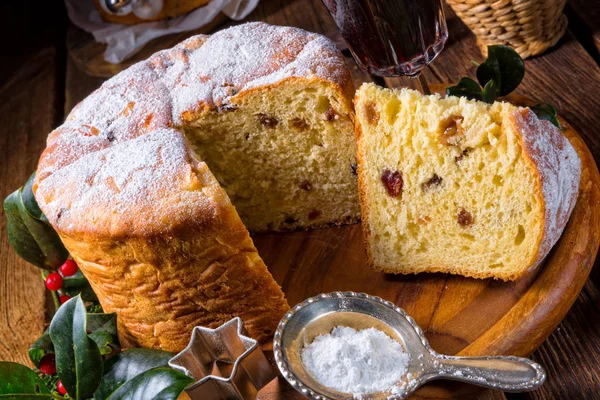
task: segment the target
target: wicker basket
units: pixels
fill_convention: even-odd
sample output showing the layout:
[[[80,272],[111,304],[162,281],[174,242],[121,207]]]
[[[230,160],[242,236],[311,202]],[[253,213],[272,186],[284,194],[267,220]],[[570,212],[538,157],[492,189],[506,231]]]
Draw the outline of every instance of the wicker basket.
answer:
[[[448,3],[465,24],[472,30],[477,37],[478,44],[484,54],[487,54],[487,45],[498,44],[503,44],[511,46],[524,58],[537,55],[554,45],[562,36],[566,30],[567,24],[567,19],[563,12],[566,0],[447,0]]]

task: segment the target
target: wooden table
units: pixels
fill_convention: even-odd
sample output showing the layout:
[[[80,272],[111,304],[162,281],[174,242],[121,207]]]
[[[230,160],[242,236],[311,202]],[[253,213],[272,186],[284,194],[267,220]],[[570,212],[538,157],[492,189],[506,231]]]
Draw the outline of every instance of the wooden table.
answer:
[[[80,71],[68,56],[65,45],[68,20],[61,2],[39,2],[30,0],[18,2],[4,2],[0,6],[0,16],[10,16],[0,29],[5,51],[0,69],[0,197],[4,198],[23,183],[35,168],[47,134],[60,123],[74,105],[102,83],[102,79],[89,77]],[[600,0],[569,0],[566,12],[570,22],[569,31],[553,50],[526,62],[527,74],[518,92],[535,100],[551,102],[585,139],[596,160],[600,162]],[[490,391],[484,393],[479,399],[600,399],[600,273],[597,267],[591,274],[578,299],[565,319],[533,356],[549,372],[545,386],[534,392],[525,394],[506,394]],[[6,235],[6,222],[4,216],[0,220],[0,359],[29,364],[27,348],[41,334],[51,317],[52,307],[48,293],[41,282],[39,270],[21,260],[10,248]],[[481,60],[474,37],[461,21],[447,11],[450,38],[443,53],[424,73],[430,83],[451,82],[474,71],[469,60]],[[296,26],[309,30],[329,34],[335,32],[335,26],[319,0],[263,0],[247,20],[260,20],[275,24]],[[420,86],[410,79],[389,79],[379,82],[390,86]],[[372,79],[356,70],[356,76],[365,80]]]

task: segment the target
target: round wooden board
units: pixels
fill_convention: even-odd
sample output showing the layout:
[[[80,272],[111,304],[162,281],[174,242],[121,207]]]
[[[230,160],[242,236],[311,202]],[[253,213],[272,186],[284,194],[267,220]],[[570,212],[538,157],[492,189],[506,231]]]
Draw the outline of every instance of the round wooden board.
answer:
[[[582,288],[594,263],[600,242],[600,176],[592,155],[580,136],[563,120],[565,134],[578,152],[582,162],[582,173],[578,200],[562,236],[542,265],[517,281],[507,283],[490,279],[480,280],[445,274],[392,275],[374,271],[368,268],[360,224],[355,225],[302,232],[278,233],[254,235],[255,244],[276,280],[281,284],[291,307],[309,297],[322,293],[336,291],[357,291],[379,296],[398,305],[414,318],[423,329],[433,348],[440,353],[473,356],[498,354],[528,356],[549,336],[566,314]],[[469,399],[482,390],[474,386],[448,381],[436,381],[418,390],[411,399]],[[280,377],[259,392],[258,400],[303,399],[300,395]],[[515,104],[532,105],[532,101],[516,96],[511,96],[507,99]],[[431,87],[435,91],[440,91],[441,86]]]

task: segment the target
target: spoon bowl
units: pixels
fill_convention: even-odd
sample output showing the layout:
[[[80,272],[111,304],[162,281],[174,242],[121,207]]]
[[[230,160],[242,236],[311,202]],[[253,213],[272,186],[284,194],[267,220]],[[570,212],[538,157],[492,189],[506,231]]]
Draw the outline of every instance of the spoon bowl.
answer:
[[[432,350],[421,329],[409,315],[389,301],[362,293],[348,292],[333,292],[312,297],[297,305],[282,318],[274,337],[274,353],[277,364],[285,379],[295,388],[307,397],[320,400],[331,399],[351,399],[355,396],[351,393],[344,393],[322,385],[304,367],[301,357],[304,346],[310,344],[317,336],[330,333],[336,326],[347,326],[359,330],[373,327],[382,331],[401,344],[410,357],[408,367],[404,376],[394,387],[385,391],[362,395],[362,399],[403,399],[412,393],[420,386],[429,381],[436,379],[449,379],[461,381],[505,391],[521,391],[534,390],[545,381],[545,373],[540,365],[528,359],[508,356],[484,357],[458,357],[442,355]]]

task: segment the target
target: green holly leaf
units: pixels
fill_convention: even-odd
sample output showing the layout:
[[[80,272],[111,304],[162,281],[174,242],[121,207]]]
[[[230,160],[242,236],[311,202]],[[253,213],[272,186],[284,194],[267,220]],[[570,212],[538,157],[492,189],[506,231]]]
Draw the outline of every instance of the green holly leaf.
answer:
[[[167,367],[158,367],[138,375],[126,382],[120,387],[110,396],[110,400],[126,400],[149,399],[147,398],[166,400],[176,400],[184,389],[189,385],[195,381],[183,373]]]
[[[497,96],[497,87],[494,80],[489,80],[491,81],[488,81],[484,88],[482,97],[482,101],[491,104],[494,102]]]
[[[560,123],[557,116],[557,112],[555,108],[551,104],[547,103],[541,103],[529,108],[537,115],[540,120],[548,120],[554,125],[562,131],[564,131],[564,129]]]
[[[479,82],[483,88],[489,82],[493,80],[496,84],[496,91],[498,96],[506,96],[517,88],[524,76],[525,72],[525,65],[523,60],[515,50],[508,46],[500,45],[488,46],[488,56],[486,60],[478,66],[476,74]]]
[[[66,277],[63,278],[63,284],[62,289],[64,293],[72,297],[80,295],[83,301],[92,302],[98,302],[97,297],[88,281],[81,271],[80,268],[75,275]]]
[[[92,313],[87,313],[87,323],[88,321],[87,329],[89,333],[89,337],[96,342],[102,355],[110,354],[114,348],[119,348],[119,344],[117,332],[116,314]]]
[[[8,362],[0,362],[0,399],[50,399],[63,398],[52,394],[40,378],[34,371],[27,367],[16,363]]]
[[[102,400],[110,398],[115,393],[127,382],[142,374],[154,368],[162,367],[166,367],[168,362],[173,356],[171,353],[157,350],[136,348],[127,350],[116,355],[108,360],[105,365],[105,373],[99,386],[94,395],[94,400]]]
[[[87,312],[79,295],[67,301],[59,308],[50,325],[50,334],[55,350],[57,370],[58,376],[70,396],[76,400],[90,398],[100,383],[103,371],[103,358],[96,342],[87,335]]]
[[[446,91],[446,95],[449,96],[465,97],[469,99],[476,100],[481,100],[482,96],[482,90],[478,83],[472,79],[467,77],[464,77],[454,86],[447,87]]]
[[[15,252],[24,259],[40,268],[55,271],[67,259],[68,253],[57,234],[40,210],[32,191],[32,188],[35,172],[23,187],[14,192],[5,199],[3,205],[7,220],[8,239]]]
[[[47,329],[42,336],[33,343],[28,351],[29,358],[35,366],[39,368],[40,361],[46,354],[54,352],[54,348],[49,334],[49,330]]]

